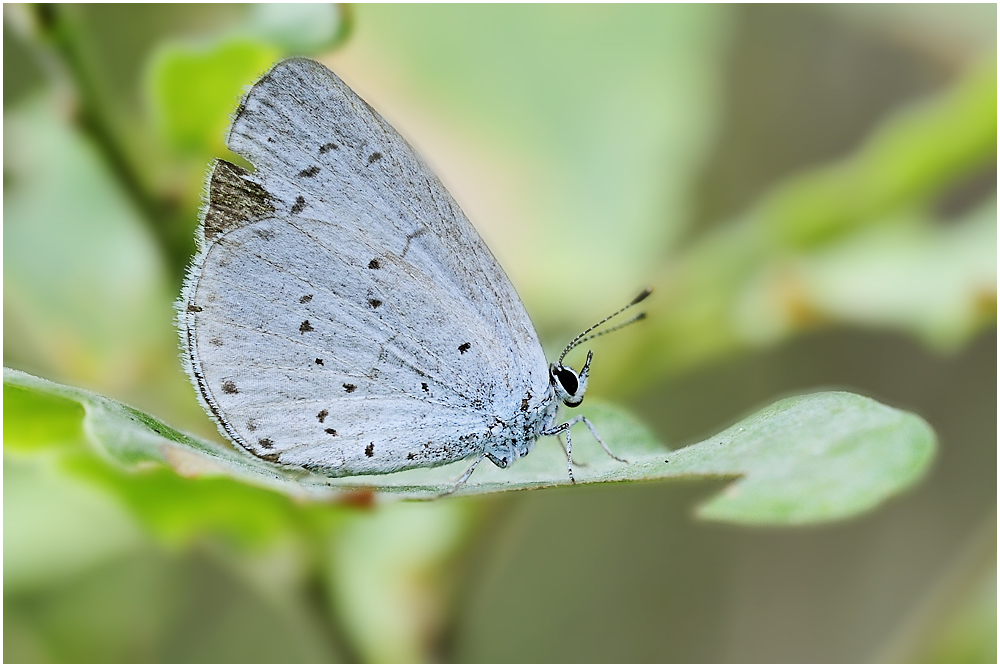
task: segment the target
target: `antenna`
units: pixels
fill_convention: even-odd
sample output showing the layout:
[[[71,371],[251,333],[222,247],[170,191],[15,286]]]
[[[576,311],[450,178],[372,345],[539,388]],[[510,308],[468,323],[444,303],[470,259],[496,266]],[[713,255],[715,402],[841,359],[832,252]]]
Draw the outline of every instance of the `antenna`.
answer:
[[[620,329],[633,323],[641,320],[646,317],[646,313],[642,312],[625,322],[593,334],[591,332],[641,302],[653,292],[652,288],[646,288],[628,304],[617,311],[601,320],[584,331],[577,336],[568,344],[559,357],[557,364],[561,365],[563,360],[568,353],[573,349],[584,342]]]

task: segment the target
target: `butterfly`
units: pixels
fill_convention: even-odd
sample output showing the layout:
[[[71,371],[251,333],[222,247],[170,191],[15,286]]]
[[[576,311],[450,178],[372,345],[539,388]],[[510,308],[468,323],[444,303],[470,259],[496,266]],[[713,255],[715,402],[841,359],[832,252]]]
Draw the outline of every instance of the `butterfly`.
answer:
[[[297,57],[279,62],[254,84],[235,112],[226,145],[254,166],[252,172],[220,158],[212,164],[197,242],[199,250],[190,267],[178,306],[178,323],[186,369],[203,404],[225,435],[245,451],[268,462],[334,477],[387,473],[472,459],[455,488],[464,483],[484,458],[503,469],[529,453],[540,436],[564,436],[569,477],[573,479],[571,426],[583,422],[609,455],[617,459],[585,416],[559,421],[558,405],[579,406],[586,392],[593,352],[578,373],[562,360],[575,345],[636,320],[593,334],[593,330],[646,298],[647,291],[573,340],[556,362],[548,365],[534,328],[512,284],[461,209],[403,138],[326,66]]]

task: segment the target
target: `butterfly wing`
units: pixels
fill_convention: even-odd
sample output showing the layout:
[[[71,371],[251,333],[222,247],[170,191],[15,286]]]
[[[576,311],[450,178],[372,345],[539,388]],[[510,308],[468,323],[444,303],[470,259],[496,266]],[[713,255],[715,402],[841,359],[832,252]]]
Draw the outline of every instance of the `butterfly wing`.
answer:
[[[185,286],[181,317],[189,370],[202,398],[227,435],[254,454],[281,464],[302,466],[336,475],[382,472],[454,461],[481,450],[492,426],[544,401],[548,387],[546,362],[533,327],[513,287],[482,240],[439,181],[391,126],[325,67],[308,59],[282,61],[252,87],[235,116],[227,145],[255,166],[253,174],[221,160],[213,168],[202,229],[202,245]]]

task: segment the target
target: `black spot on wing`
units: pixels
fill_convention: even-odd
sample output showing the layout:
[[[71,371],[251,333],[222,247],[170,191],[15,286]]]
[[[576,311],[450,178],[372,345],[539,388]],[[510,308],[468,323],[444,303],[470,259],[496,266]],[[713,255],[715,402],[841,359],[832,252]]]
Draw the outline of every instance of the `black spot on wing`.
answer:
[[[258,444],[265,449],[272,449],[274,445],[273,441],[268,438],[263,438],[258,440]]]
[[[302,335],[307,332],[314,331],[313,327],[308,320],[304,320],[300,325],[299,330]]]
[[[321,169],[316,165],[310,167],[299,172],[298,175],[300,177],[312,177],[318,174]]]
[[[353,393],[356,389],[356,385],[349,383],[344,383],[343,386],[344,390],[348,393]]]
[[[331,428],[327,428],[323,430],[328,434],[332,436],[337,436],[337,432],[335,429]]]
[[[382,159],[383,156],[381,152],[376,151],[369,155],[367,162],[369,166],[378,161]]]
[[[318,365],[324,365],[323,359],[319,358],[316,358],[315,360],[315,364]]]
[[[429,388],[427,383],[422,381],[421,386],[422,390],[426,393],[429,393]]]
[[[223,345],[223,342],[221,338],[217,337],[214,337],[209,340],[210,344],[214,346],[218,347]]]
[[[291,208],[291,214],[297,214],[304,210],[306,203],[305,199],[301,195],[296,197],[295,204]]]
[[[463,354],[468,351],[471,347],[471,345],[468,341],[458,346],[458,350],[459,350],[461,354]]]
[[[236,394],[240,392],[234,382],[230,380],[223,381],[222,388],[223,392],[229,394]]]
[[[202,307],[198,306],[193,303],[188,303],[186,311],[195,313],[202,312]]]
[[[323,144],[319,148],[319,154],[324,154],[331,150],[336,150],[339,146],[336,144],[331,142]]]
[[[370,269],[377,269],[381,268],[380,263],[376,257],[369,262],[368,267]]]
[[[317,418],[319,422],[319,423],[323,423],[325,419],[328,415],[329,414],[328,410],[324,409],[323,409],[317,414]]]
[[[309,294],[301,297],[300,296],[299,303],[302,304],[309,303],[313,298],[313,294]]]
[[[368,457],[373,457],[374,455],[374,445],[375,444],[371,443],[365,448],[365,455]]]
[[[373,298],[368,300],[368,304],[374,309],[377,309],[383,303],[382,301],[378,299]]]

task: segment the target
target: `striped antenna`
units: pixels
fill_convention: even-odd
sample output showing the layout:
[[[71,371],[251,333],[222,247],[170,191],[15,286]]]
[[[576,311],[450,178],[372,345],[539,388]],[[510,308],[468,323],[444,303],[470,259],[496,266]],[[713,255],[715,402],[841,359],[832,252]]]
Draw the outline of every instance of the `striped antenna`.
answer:
[[[591,332],[646,299],[652,292],[652,288],[646,288],[628,304],[617,311],[601,320],[584,331],[577,336],[568,344],[559,357],[557,364],[561,365],[566,355],[573,349],[584,342],[620,329],[633,323],[641,320],[646,317],[646,313],[642,312],[625,322],[611,327],[607,329],[591,334]]]

